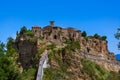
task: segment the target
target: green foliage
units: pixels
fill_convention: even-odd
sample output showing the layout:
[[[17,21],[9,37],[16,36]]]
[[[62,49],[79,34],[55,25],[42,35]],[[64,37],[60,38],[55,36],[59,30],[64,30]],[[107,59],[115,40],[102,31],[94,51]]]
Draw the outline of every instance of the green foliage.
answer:
[[[116,39],[120,40],[120,28],[118,28],[116,33],[114,35]],[[120,49],[120,41],[118,44],[118,49]]]
[[[0,56],[4,55],[6,51],[5,48],[5,44],[0,41]]]
[[[16,54],[15,48],[14,50],[12,46],[10,43],[11,43],[11,39],[10,39],[7,44],[9,44],[7,50],[5,50],[5,47],[3,43],[0,43],[0,47],[1,51],[0,49],[0,54],[4,54],[2,55],[0,55],[0,80],[19,80],[20,76],[19,78],[20,73],[16,63],[17,52]],[[5,51],[5,55],[4,53]]]
[[[58,75],[58,71],[52,68],[48,68],[44,69],[44,71],[43,80],[57,80],[57,76],[59,78],[60,75]]]
[[[114,34],[115,38],[119,40],[120,38],[120,28],[118,28],[117,31],[118,32]]]
[[[64,43],[69,44],[71,43],[71,40],[67,39],[64,39]]]
[[[25,33],[27,30],[28,29],[24,26],[23,26],[20,31],[20,35]]]
[[[29,69],[24,71],[21,75],[20,70],[17,63],[17,57],[18,55],[16,51],[13,47],[13,42],[14,42],[13,38],[10,37],[8,40],[7,45],[7,50],[4,49],[6,48],[5,45],[2,43],[0,43],[0,80],[34,80],[35,79],[36,69],[32,68]]]
[[[33,37],[34,35],[34,33],[30,30],[26,30],[28,29],[24,26],[23,26],[20,31],[20,35],[25,34],[28,36]],[[18,35],[18,31],[16,34]]]
[[[19,34],[18,30],[16,33],[16,36],[20,35]]]
[[[91,36],[88,36],[86,37],[91,39],[94,38],[94,37],[90,35]]]
[[[16,65],[12,59],[7,57],[8,56],[3,56],[0,61],[0,71],[1,69],[0,74],[0,80],[17,80],[19,77],[20,73],[18,69],[17,70]],[[2,79],[3,78],[5,79]]]
[[[82,72],[88,74],[91,79],[92,80],[120,80],[120,74],[116,72],[111,71],[111,72],[108,71],[102,67],[98,65],[94,62],[88,61],[90,60],[81,59],[82,65],[83,65]]]
[[[98,65],[94,62],[88,61],[90,60],[81,59],[81,60],[83,67],[82,69],[83,73],[87,73],[90,77],[92,80],[107,80],[108,76],[110,75],[108,71],[107,71],[102,67]]]
[[[100,37],[100,35],[96,34],[94,34],[94,38],[99,39]]]
[[[120,40],[120,28],[118,28],[116,33],[114,35],[116,39]],[[120,49],[120,41],[118,44],[118,48]]]
[[[86,37],[87,35],[87,34],[84,30],[81,35],[83,36],[81,37]]]
[[[21,80],[34,80],[36,76],[36,69],[32,68],[28,68],[30,69],[24,71],[20,77],[21,77]]]
[[[39,36],[39,39],[42,40],[45,38],[43,36]]]
[[[25,32],[27,36],[33,37],[34,35],[34,33],[30,30],[28,30]]]
[[[64,77],[64,80],[66,76],[70,76],[68,72],[67,73],[67,69],[69,66],[70,65],[65,62],[63,62],[63,61],[59,55],[60,52],[61,54],[62,50],[51,50],[49,54],[49,61],[51,62],[51,60],[52,60],[56,61],[59,66],[58,68],[51,67],[49,68],[44,69],[44,73],[43,80],[54,80],[63,79]],[[70,78],[69,80],[71,80]],[[51,64],[51,63],[50,63],[50,64]]]
[[[72,80],[74,79],[70,79],[70,73],[62,71],[61,69],[56,69],[50,68],[46,68],[45,70],[44,68],[44,72],[43,79],[41,80],[64,80],[62,79],[68,80]],[[65,79],[65,77],[67,77],[68,75],[69,79]],[[64,67],[64,66],[63,65],[63,67]]]
[[[56,46],[53,42],[53,44],[47,46],[47,49],[50,50],[51,49],[52,50],[57,47]]]
[[[67,43],[66,41],[67,45],[68,46],[64,47],[70,50],[75,51],[75,49],[81,50],[80,49],[80,42],[78,41],[69,41],[69,39]]]
[[[107,37],[106,36],[102,36],[101,39],[104,41],[106,41]]]
[[[75,55],[71,55],[74,51],[72,50],[76,49],[71,47],[74,46],[78,46],[79,42],[70,42],[67,46],[59,50],[52,49],[56,46],[50,45],[49,46],[50,52],[48,56],[49,56],[49,59],[51,67],[49,68],[44,69],[44,73],[43,80],[59,80],[57,79],[62,80],[62,79],[69,80],[73,80],[73,78],[70,78],[74,75],[72,74],[70,74],[72,73],[67,71],[70,66],[74,66],[72,65],[71,64],[71,60],[70,62],[69,58],[73,58],[71,57]],[[84,74],[87,74],[89,76],[90,80],[119,80],[120,78],[118,73],[111,73],[105,69],[101,66],[98,65],[94,62],[89,61],[89,60],[82,59],[80,60],[81,62],[83,67],[81,68],[80,68],[84,76]],[[51,66],[51,61],[55,61],[56,62],[55,64],[56,65],[52,65]],[[60,57],[60,53],[63,57],[63,58]],[[63,56],[68,56],[66,57]],[[57,65],[59,66],[54,66]],[[79,46],[80,48],[80,45]]]
[[[7,48],[9,51],[9,48],[13,47],[13,45],[15,41],[12,37],[9,37],[7,41],[8,41],[7,44]]]
[[[94,34],[94,36],[87,36],[87,39],[91,38],[90,39],[96,38],[94,39],[99,39],[103,41],[106,41],[107,37],[108,36],[101,36],[97,34]]]
[[[41,55],[45,50],[45,48],[42,48],[38,50],[36,55],[35,56],[34,60],[36,59],[40,60],[39,59]]]
[[[107,80],[120,80],[120,73],[118,73],[111,71],[109,76]]]

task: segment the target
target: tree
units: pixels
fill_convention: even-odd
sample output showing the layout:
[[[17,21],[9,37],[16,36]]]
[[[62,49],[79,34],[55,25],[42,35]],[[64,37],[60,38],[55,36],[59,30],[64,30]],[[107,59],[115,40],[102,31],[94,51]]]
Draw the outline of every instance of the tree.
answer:
[[[20,35],[19,34],[18,30],[16,33],[16,36]]]
[[[5,48],[5,44],[0,41],[0,56],[4,55],[5,51],[6,51]]]
[[[101,39],[104,41],[106,41],[107,37],[106,36],[102,36]]]
[[[118,27],[117,32],[118,33],[114,34],[115,38],[119,40],[120,38],[120,27],[119,29]]]
[[[26,33],[27,36],[33,37],[34,35],[34,34],[31,30],[27,30]]]
[[[94,38],[98,39],[99,37],[100,39],[100,35],[96,34],[94,34]]]
[[[118,28],[116,34],[114,34],[115,38],[119,40],[120,40],[120,28]],[[118,44],[118,49],[120,49],[120,41]]]
[[[4,44],[0,42],[0,80],[20,80],[20,75],[19,77],[20,73],[20,72],[17,66],[16,62],[17,58],[16,60],[17,54],[17,53],[13,47],[12,48],[12,44],[10,44],[12,42],[10,41],[9,40],[7,44],[9,44],[9,49],[8,47],[6,50],[5,44]],[[12,40],[12,38],[9,39]]]
[[[13,43],[15,42],[13,38],[11,37],[10,36],[7,40],[7,45],[6,46],[9,51],[10,46],[11,47],[13,47]]]
[[[27,30],[28,29],[24,26],[23,26],[20,31],[20,34],[24,34]]]
[[[83,36],[81,37],[86,37],[87,35],[87,34],[84,30],[81,35]]]

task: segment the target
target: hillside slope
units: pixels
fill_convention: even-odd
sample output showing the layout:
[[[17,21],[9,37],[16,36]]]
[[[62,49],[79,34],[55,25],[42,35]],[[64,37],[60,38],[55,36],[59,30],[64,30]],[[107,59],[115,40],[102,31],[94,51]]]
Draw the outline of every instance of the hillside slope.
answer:
[[[50,67],[45,69],[44,72],[43,80],[114,80],[119,80],[119,76],[120,65],[113,54],[108,51],[107,43],[106,38],[105,36],[101,36],[97,34],[96,34],[93,36],[88,36],[87,37],[86,32],[74,29],[75,28],[62,28],[58,26],[54,26],[54,25],[53,21],[49,26],[45,26],[44,28],[36,27],[37,26],[32,27],[32,30],[28,30],[24,27],[20,29],[22,30],[17,34],[17,37],[14,44],[19,54],[19,60],[23,69],[23,71],[32,67],[33,69],[34,67],[37,71],[40,56],[43,52],[44,50],[48,50],[49,56],[48,55],[49,61],[49,63]]]

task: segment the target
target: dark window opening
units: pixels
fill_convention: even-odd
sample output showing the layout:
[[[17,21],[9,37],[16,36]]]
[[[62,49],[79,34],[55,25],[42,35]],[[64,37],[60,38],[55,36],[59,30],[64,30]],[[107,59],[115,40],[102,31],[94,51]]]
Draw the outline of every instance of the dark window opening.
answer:
[[[57,39],[57,37],[58,36],[54,35],[54,39]]]
[[[28,66],[28,63],[26,63],[25,66]]]

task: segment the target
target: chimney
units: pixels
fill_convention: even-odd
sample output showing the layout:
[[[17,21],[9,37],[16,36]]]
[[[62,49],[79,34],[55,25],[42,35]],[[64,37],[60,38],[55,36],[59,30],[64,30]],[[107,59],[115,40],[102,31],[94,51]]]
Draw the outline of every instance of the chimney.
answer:
[[[50,21],[50,26],[53,27],[54,27],[54,21]]]

